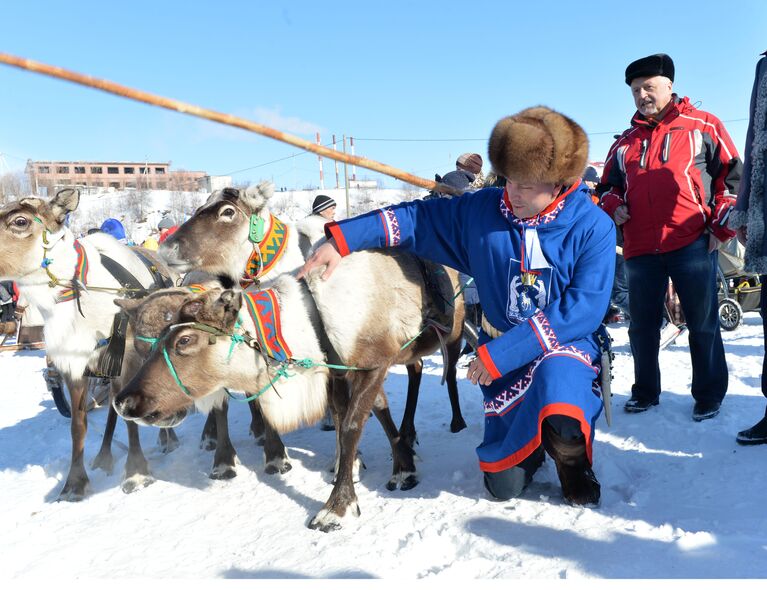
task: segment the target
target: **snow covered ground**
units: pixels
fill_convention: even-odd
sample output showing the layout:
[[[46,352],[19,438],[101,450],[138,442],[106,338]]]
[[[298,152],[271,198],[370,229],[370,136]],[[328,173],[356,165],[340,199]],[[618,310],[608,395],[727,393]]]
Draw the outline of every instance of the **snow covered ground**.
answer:
[[[764,498],[767,447],[738,447],[734,434],[761,418],[766,404],[759,388],[763,348],[759,315],[747,313],[744,326],[724,335],[731,374],[729,393],[718,418],[697,424],[691,420],[690,365],[686,341],[661,352],[664,392],[659,406],[642,415],[629,415],[622,411],[633,377],[625,324],[611,330],[616,344],[614,423],[610,429],[600,417],[595,444],[595,470],[602,484],[602,502],[598,508],[574,508],[563,503],[553,463],[548,459],[522,498],[507,502],[492,501],[484,490],[474,451],[483,433],[480,392],[460,375],[460,396],[469,428],[455,435],[448,431],[450,412],[445,389],[439,385],[441,357],[427,358],[418,414],[421,484],[407,492],[385,490],[391,466],[389,448],[380,426],[372,419],[366,427],[361,447],[367,467],[357,488],[362,515],[338,532],[324,534],[305,527],[329,495],[331,475],[325,470],[333,455],[335,436],[312,426],[285,436],[294,469],[283,476],[265,475],[261,450],[248,435],[248,409],[240,406],[230,409],[232,440],[239,453],[238,477],[228,482],[208,479],[213,454],[197,447],[204,417],[195,414],[178,428],[182,445],[168,456],[158,453],[154,429],[141,429],[142,441],[157,483],[128,496],[119,489],[126,442],[125,426],[118,425],[115,474],[90,471],[92,495],[77,505],[54,502],[70,462],[69,422],[56,411],[42,380],[43,356],[40,352],[0,353],[0,531],[0,577],[93,578],[441,578],[447,581],[476,578],[767,578],[767,505]],[[404,367],[391,372],[386,384],[395,417],[402,414],[406,381]],[[90,412],[85,459],[95,456],[105,423],[106,409]]]

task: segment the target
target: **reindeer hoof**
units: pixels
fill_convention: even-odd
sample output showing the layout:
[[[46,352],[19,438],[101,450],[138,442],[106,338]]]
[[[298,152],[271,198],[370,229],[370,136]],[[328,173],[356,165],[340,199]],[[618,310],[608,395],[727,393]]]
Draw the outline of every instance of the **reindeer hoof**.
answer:
[[[279,459],[268,462],[265,467],[265,472],[271,475],[279,473],[280,474],[284,474],[292,469],[292,464],[286,459]]]
[[[387,482],[386,487],[387,491],[393,491],[399,488],[402,491],[406,491],[411,489],[418,485],[419,481],[417,474],[412,472],[402,472],[395,475]]]
[[[467,425],[462,417],[451,420],[450,429],[451,433],[457,433],[466,428],[467,428]]]
[[[217,443],[215,438],[207,436],[202,436],[200,442],[200,449],[207,451],[212,451],[216,449]]]
[[[155,482],[155,480],[151,475],[136,474],[126,479],[121,483],[121,488],[124,493],[129,494],[146,487]]]
[[[114,463],[114,459],[111,453],[100,453],[90,462],[90,468],[93,470],[100,469],[109,475],[113,474]]]
[[[73,484],[67,482],[59,495],[57,501],[72,502],[77,502],[82,501],[85,497],[88,484],[88,480],[80,481]]]
[[[325,533],[341,529],[343,517],[325,508],[323,508],[310,522],[308,526],[310,529],[319,530]],[[352,502],[347,508],[347,513],[357,517],[361,515],[357,502]]]
[[[235,478],[237,475],[236,471],[234,467],[229,465],[222,465],[218,466],[215,466],[209,476],[212,480],[229,480]]]

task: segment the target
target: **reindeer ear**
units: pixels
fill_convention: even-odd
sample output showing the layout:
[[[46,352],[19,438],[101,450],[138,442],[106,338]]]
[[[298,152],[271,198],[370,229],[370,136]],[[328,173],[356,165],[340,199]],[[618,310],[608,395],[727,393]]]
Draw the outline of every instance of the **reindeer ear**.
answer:
[[[223,322],[225,330],[233,327],[239,314],[242,304],[242,294],[240,291],[226,290],[221,293],[218,301],[223,307]]]
[[[241,292],[228,289],[223,291],[219,297],[219,299],[224,305],[226,309],[233,308],[238,310],[241,306],[241,301],[242,297]]]
[[[275,186],[273,182],[269,181],[263,181],[255,185],[251,185],[244,191],[240,191],[240,197],[244,204],[248,206],[253,213],[257,212],[264,208],[264,207],[273,194]]]
[[[127,313],[130,319],[132,320],[136,317],[137,311],[143,301],[143,297],[142,299],[114,299],[113,303]]]
[[[73,211],[78,207],[80,196],[79,190],[75,189],[63,189],[58,192],[54,198],[50,201],[48,205],[53,218],[57,223],[62,224],[65,219],[67,214]]]
[[[189,301],[182,306],[180,312],[180,321],[188,321],[197,320],[197,317],[204,307],[204,301],[200,299]]]

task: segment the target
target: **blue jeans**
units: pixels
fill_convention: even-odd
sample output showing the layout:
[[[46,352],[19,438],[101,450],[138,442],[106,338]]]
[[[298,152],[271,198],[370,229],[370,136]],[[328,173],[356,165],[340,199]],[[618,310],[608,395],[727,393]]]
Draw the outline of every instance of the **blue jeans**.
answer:
[[[673,281],[687,324],[693,376],[691,391],[694,400],[701,402],[721,402],[727,391],[728,375],[719,323],[716,278],[718,263],[718,251],[708,252],[708,233],[704,234],[692,243],[673,252],[636,256],[626,261],[629,292],[630,320],[629,335],[634,364],[635,382],[632,388],[632,397],[644,400],[656,400],[662,390],[658,358],[661,322],[663,317],[665,295],[669,277]]]

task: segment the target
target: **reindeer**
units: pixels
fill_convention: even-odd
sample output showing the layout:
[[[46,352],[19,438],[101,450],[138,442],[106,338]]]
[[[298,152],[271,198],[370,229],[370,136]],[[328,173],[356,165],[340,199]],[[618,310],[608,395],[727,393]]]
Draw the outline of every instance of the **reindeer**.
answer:
[[[243,296],[228,289],[220,294],[206,293],[182,306],[180,324],[172,327],[135,376],[114,399],[114,406],[125,419],[146,423],[176,424],[192,406],[222,388],[257,392],[266,420],[281,432],[318,420],[324,413],[328,399],[326,391],[330,377],[319,341],[321,330],[312,298],[304,286],[291,276],[283,275],[274,282],[272,291],[282,319],[282,335],[292,354],[281,361],[266,355],[250,313],[242,313]],[[314,292],[327,335],[347,366],[362,370],[349,370],[350,395],[333,395],[331,405],[337,427],[339,457],[333,490],[323,509],[311,520],[308,527],[326,532],[340,528],[346,515],[360,516],[354,486],[354,464],[360,436],[371,410],[380,411],[386,399],[382,384],[392,364],[408,364],[438,347],[437,337],[432,331],[421,331],[425,312],[450,325],[450,335],[461,329],[459,314],[441,315],[423,285],[418,261],[407,254],[370,251],[347,255],[327,282],[311,275],[307,283]],[[417,478],[412,447],[394,432],[390,438],[394,465],[393,477],[415,485]],[[261,344],[260,355],[248,346],[235,345],[240,339]],[[456,273],[443,276],[456,289],[458,284]],[[386,290],[383,285],[397,285]]]
[[[142,359],[146,359],[166,329],[172,324],[179,321],[179,312],[185,303],[196,298],[198,292],[214,289],[220,286],[215,282],[207,282],[194,288],[183,287],[160,289],[140,299],[118,299],[114,301],[128,316],[133,338],[133,346]],[[215,394],[209,395],[201,409],[209,415],[200,445],[208,450],[215,450],[213,468],[210,475],[211,479],[230,479],[236,476],[236,453],[229,437],[227,414],[228,403],[225,391],[221,390]],[[285,473],[292,468],[284,446],[278,435],[261,417],[259,412],[257,418],[262,424],[266,474]],[[251,401],[251,407],[256,405]]]
[[[70,470],[59,496],[59,500],[78,501],[85,497],[88,480],[83,461],[84,444],[87,427],[86,411],[86,371],[97,372],[113,345],[115,353],[110,369],[119,372],[121,363],[115,315],[121,310],[112,303],[116,294],[130,292],[123,283],[127,274],[143,290],[155,284],[156,277],[136,252],[106,234],[99,233],[77,240],[64,224],[65,217],[79,205],[79,191],[65,188],[48,202],[35,198],[26,198],[0,207],[0,277],[16,280],[27,298],[39,308],[45,321],[44,334],[48,356],[64,378],[70,391],[72,451]],[[129,492],[154,482],[141,449],[136,425],[128,422],[129,450],[122,490]],[[111,440],[116,422],[116,413],[109,413],[103,445],[90,466],[111,472],[114,463],[111,451]],[[125,350],[122,376],[113,381],[113,391],[118,390],[137,367],[138,358],[129,344]],[[105,264],[122,269],[122,278],[116,278]],[[166,444],[174,444],[175,434],[162,432]],[[176,277],[158,261],[151,262],[171,277]],[[105,347],[108,338],[111,346]]]
[[[312,215],[294,226],[280,222],[268,209],[268,202],[273,194],[274,187],[272,183],[264,181],[243,191],[231,189],[213,192],[205,204],[162,245],[159,252],[171,267],[180,272],[196,268],[221,277],[231,285],[244,277],[248,281],[260,281],[264,287],[282,272],[293,272],[302,266],[309,251],[324,239],[324,220]],[[467,426],[460,410],[456,374],[456,366],[461,347],[461,329],[446,333],[443,345],[445,368],[443,379],[447,384],[452,411],[450,432],[458,432]],[[423,366],[421,356],[413,356],[407,364],[409,381],[406,406],[399,433],[412,447],[416,443],[415,413]],[[281,223],[286,229],[287,236],[275,240],[271,250],[253,239],[259,226],[269,228]],[[429,263],[420,263],[421,272],[409,278],[422,286],[426,282],[439,283],[443,268]],[[457,326],[463,323],[463,300],[460,295],[447,303],[458,317]],[[436,295],[449,300],[460,291],[459,287]],[[387,285],[393,289],[408,288],[388,281]],[[265,231],[267,238],[271,232]]]

